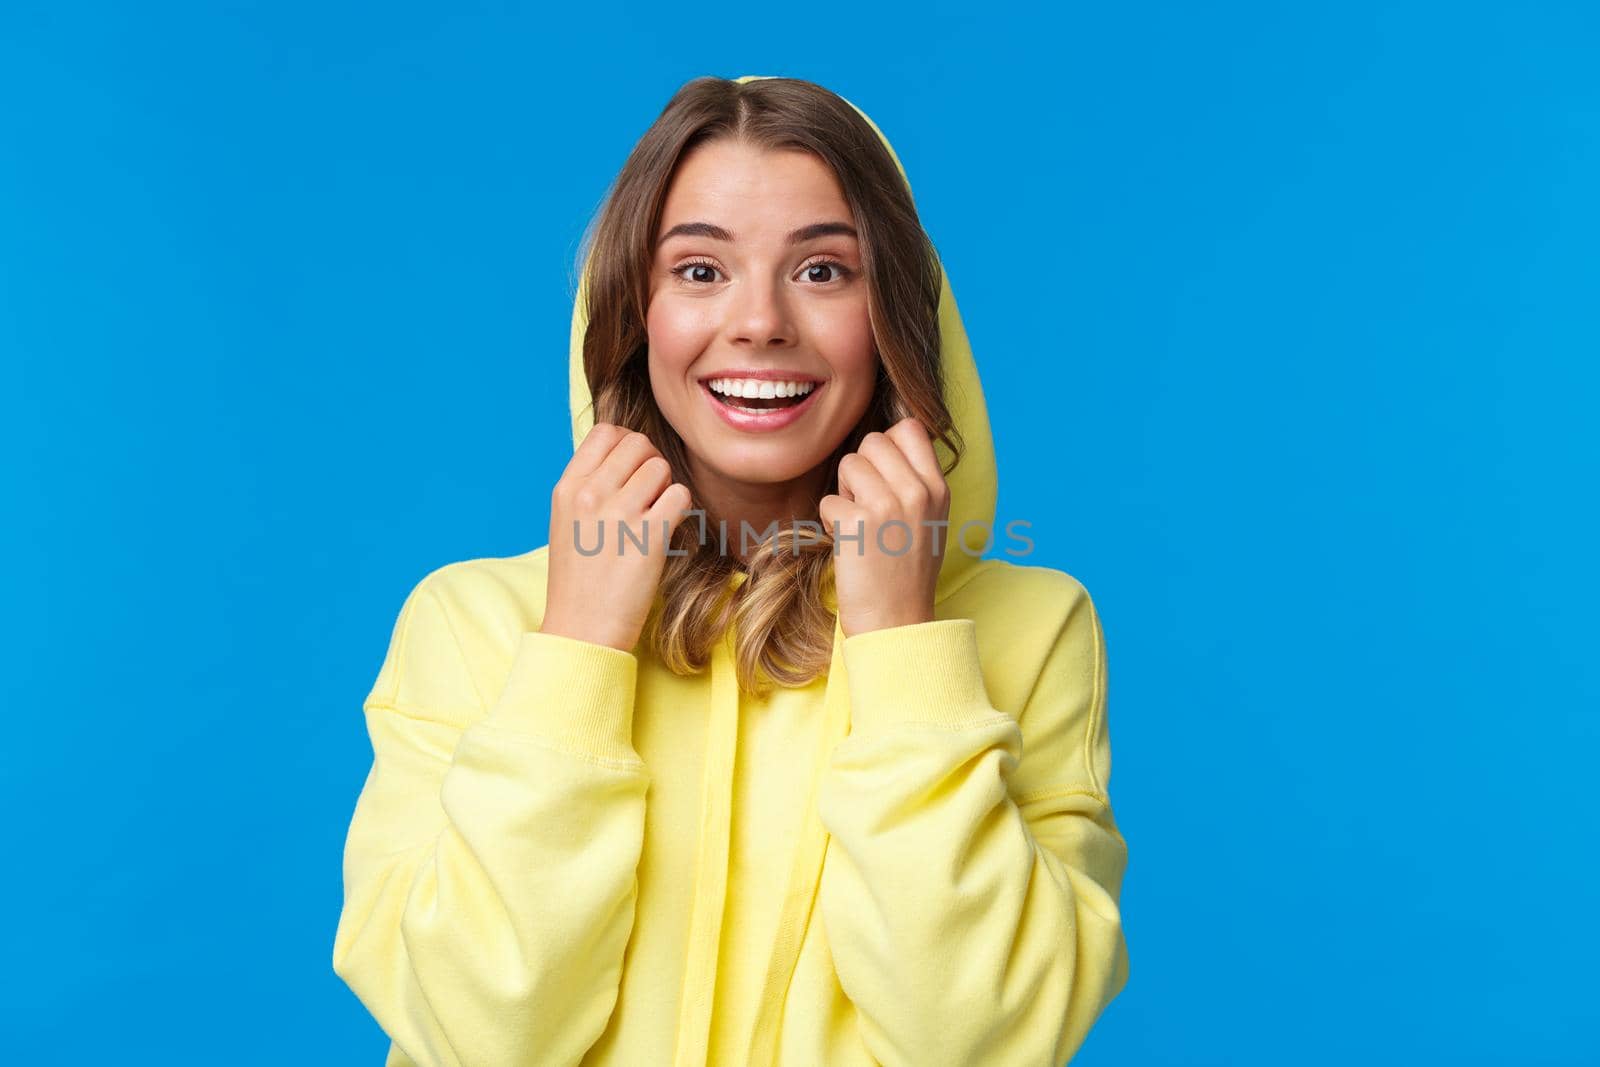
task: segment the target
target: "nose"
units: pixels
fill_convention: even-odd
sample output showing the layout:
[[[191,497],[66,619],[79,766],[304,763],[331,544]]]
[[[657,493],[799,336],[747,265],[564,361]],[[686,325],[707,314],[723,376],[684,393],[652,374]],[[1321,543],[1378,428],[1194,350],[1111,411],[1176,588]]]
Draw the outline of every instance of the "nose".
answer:
[[[761,349],[792,346],[796,338],[792,317],[781,279],[746,282],[735,287],[734,303],[730,308],[729,330],[731,340],[736,344]]]

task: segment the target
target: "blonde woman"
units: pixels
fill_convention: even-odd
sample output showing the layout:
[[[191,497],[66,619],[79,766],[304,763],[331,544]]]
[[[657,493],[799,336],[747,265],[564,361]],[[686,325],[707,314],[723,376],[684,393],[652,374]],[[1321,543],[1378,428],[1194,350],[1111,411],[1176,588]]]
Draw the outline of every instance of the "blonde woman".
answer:
[[[586,238],[568,362],[575,452],[552,492],[549,544],[520,556],[459,561],[428,573],[407,596],[364,711],[375,757],[350,824],[333,965],[392,1040],[388,1065],[1025,1065],[1060,1065],[1072,1056],[1129,973],[1118,898],[1127,855],[1111,809],[1105,641],[1089,593],[1066,572],[981,556],[995,540],[996,469],[980,382],[951,291],[888,140],[854,104],[806,80],[697,78],[679,91],[633,149]]]

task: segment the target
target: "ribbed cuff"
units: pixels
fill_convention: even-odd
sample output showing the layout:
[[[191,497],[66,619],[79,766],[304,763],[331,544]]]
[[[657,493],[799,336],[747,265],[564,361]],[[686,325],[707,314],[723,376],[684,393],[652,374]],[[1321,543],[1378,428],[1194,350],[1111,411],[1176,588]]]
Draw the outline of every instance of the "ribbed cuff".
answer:
[[[632,725],[638,662],[633,653],[579,639],[534,631],[523,633],[503,691],[484,721],[488,725],[511,732],[529,734],[605,758],[642,762],[632,745]]]
[[[971,723],[996,714],[984,687],[974,619],[956,618],[911,624],[865,632],[845,638],[843,652],[851,700],[852,733],[905,722]]]

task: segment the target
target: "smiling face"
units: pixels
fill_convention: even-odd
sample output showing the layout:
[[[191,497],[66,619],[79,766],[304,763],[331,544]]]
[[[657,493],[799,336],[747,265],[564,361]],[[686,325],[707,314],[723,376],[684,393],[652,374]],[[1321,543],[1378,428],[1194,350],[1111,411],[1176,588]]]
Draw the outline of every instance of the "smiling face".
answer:
[[[680,162],[665,200],[651,271],[647,321],[649,374],[656,404],[685,444],[697,490],[726,514],[745,502],[820,490],[821,466],[867,412],[879,366],[868,311],[868,287],[853,218],[833,171],[816,156],[798,149],[764,150],[728,139],[700,144]],[[775,397],[723,400],[710,383],[760,376],[797,386],[774,386]],[[780,404],[790,409],[766,414],[740,411],[734,407],[775,408]]]

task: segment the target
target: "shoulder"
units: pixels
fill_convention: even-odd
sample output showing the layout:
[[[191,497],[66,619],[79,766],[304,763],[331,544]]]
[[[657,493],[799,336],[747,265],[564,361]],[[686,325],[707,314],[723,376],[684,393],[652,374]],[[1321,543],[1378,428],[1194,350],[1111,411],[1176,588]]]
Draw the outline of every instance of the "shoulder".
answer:
[[[412,595],[422,592],[439,600],[455,622],[464,627],[485,634],[510,626],[517,635],[542,623],[548,567],[548,545],[514,556],[472,558],[448,563],[431,570],[422,577]]]
[[[1025,788],[1057,787],[1065,779],[1101,795],[1110,769],[1104,738],[1108,671],[1105,641],[1099,614],[1086,585],[1071,573],[1048,567],[1019,565],[1000,560],[985,560],[970,579],[940,604],[940,614],[973,619],[986,690],[994,707],[1018,719],[1030,754],[1019,769],[1018,783]]]
[[[1098,612],[1086,585],[1075,576],[1063,570],[1042,566],[1016,564],[1005,560],[988,559],[976,566],[972,577],[939,603],[940,614],[974,619],[980,636],[1006,643],[1032,646],[1053,643],[1066,629],[1099,628]]]
[[[515,556],[471,558],[447,563],[429,570],[408,589],[394,623],[389,648],[367,701],[460,723],[485,711],[484,694],[493,690],[493,680],[507,671],[522,634],[542,626],[545,599],[548,546]]]

